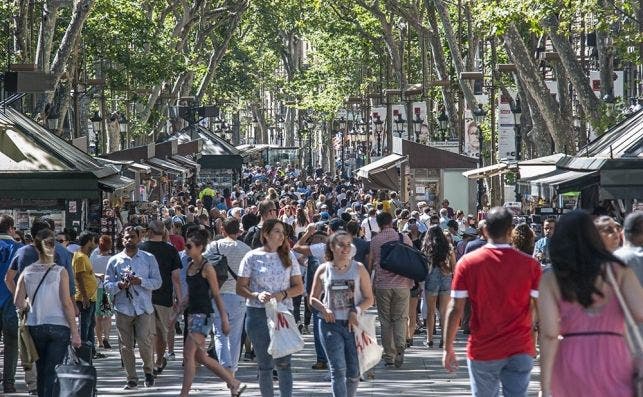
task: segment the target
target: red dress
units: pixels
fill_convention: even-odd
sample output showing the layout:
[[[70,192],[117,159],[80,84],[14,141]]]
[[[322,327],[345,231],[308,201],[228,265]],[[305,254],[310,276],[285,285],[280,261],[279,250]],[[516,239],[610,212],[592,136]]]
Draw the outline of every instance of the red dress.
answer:
[[[596,299],[594,306],[586,309],[579,304],[565,301],[559,301],[560,319],[560,333],[563,337],[559,344],[553,367],[551,388],[553,397],[579,396],[588,397],[604,397],[633,396],[633,361],[624,336],[625,330],[625,320],[617,298],[610,287],[604,297]]]

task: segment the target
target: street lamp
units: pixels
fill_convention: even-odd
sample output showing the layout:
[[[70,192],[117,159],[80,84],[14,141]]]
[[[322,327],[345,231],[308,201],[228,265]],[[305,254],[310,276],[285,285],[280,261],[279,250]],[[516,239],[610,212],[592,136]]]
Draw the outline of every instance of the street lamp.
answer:
[[[95,145],[95,154],[98,155],[100,151],[99,144],[100,146],[100,141],[101,125],[103,120],[98,111],[94,111],[94,113],[90,119],[94,133]]]
[[[285,118],[281,115],[280,115],[277,120],[276,127],[277,125],[277,140],[279,141],[279,145],[283,147],[283,133],[285,122]]]
[[[615,107],[615,103],[616,101],[613,95],[609,94],[607,94],[602,98],[607,107],[607,112],[610,117],[613,113]]]
[[[120,136],[120,140],[121,150],[125,148],[126,136],[128,132],[128,121],[125,115],[126,114],[121,113],[119,119],[118,118]]]
[[[482,122],[483,123],[487,113],[483,108],[483,104],[478,104],[478,108],[473,110],[473,117],[478,129],[479,137],[479,167],[482,168],[483,164],[483,134],[481,126]],[[483,192],[484,186],[482,177],[477,180],[477,210],[480,211],[483,209],[482,198],[483,200]]]
[[[415,116],[413,120],[414,131],[416,139],[416,142],[420,143],[420,136],[423,120],[420,115],[420,108],[415,108],[414,110]]]
[[[347,124],[346,119],[342,116],[341,116],[338,121],[339,121],[339,125],[341,140],[341,145],[340,143],[341,151],[341,175],[345,174],[344,173],[345,167],[344,152],[345,154],[344,139],[345,129],[347,128]]]
[[[515,140],[516,152],[515,157],[517,162],[521,160],[521,108],[520,98],[516,98],[512,105],[510,103],[510,108],[513,115],[514,121]]]
[[[312,159],[313,155],[312,148],[313,144],[312,143],[312,138],[314,131],[315,123],[311,116],[307,115],[304,119],[304,125],[307,133],[308,143],[308,175],[312,176],[314,172]]]
[[[398,135],[399,138],[401,138],[404,131],[404,125],[406,122],[405,118],[404,120],[401,113],[396,111],[394,115],[395,119],[394,118],[394,122],[396,126],[396,131],[395,131]]]
[[[374,113],[373,115],[375,128],[375,132],[377,139],[377,156],[381,156],[381,139],[383,131],[383,123],[384,123],[378,113]]]
[[[256,116],[257,115],[253,115],[252,122],[251,121],[252,133],[252,143],[255,144],[256,144],[256,132],[258,125],[258,120]],[[250,139],[248,136],[248,143],[250,143]]]
[[[441,137],[445,140],[447,139],[448,124],[449,118],[446,113],[444,108],[442,108],[440,114],[437,118],[440,133]]]

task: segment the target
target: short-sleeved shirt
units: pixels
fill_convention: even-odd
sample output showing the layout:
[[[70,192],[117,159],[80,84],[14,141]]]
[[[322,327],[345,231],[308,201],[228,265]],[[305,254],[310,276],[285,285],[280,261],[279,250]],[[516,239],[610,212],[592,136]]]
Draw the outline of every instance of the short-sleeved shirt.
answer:
[[[505,244],[488,244],[474,252],[463,256],[456,266],[451,293],[452,298],[469,298],[471,305],[470,334],[467,349],[468,358],[474,360],[493,360],[502,359],[517,354],[526,354],[535,355],[531,331],[532,323],[530,308],[530,300],[538,297],[538,286],[541,274],[541,267],[535,259]]]
[[[378,288],[412,288],[414,284],[413,280],[409,278],[388,271],[380,267],[381,251],[381,246],[388,242],[399,240],[399,234],[391,227],[385,227],[370,241],[370,257],[373,264],[373,269],[375,272],[374,286]],[[408,235],[402,235],[404,243],[412,247],[412,243]]]
[[[147,241],[139,244],[139,249],[147,252],[153,255],[157,261],[162,280],[162,286],[152,292],[152,303],[159,306],[171,307],[173,304],[173,295],[172,272],[182,267],[178,251],[172,245],[162,241]]]
[[[369,253],[370,247],[370,243],[360,238],[353,238],[352,242],[356,249],[356,254],[355,252],[354,260],[361,263],[365,266],[369,266],[365,261],[366,257]]]
[[[96,294],[98,286],[97,282],[91,262],[88,256],[79,250],[74,255],[72,261],[72,265],[75,277],[79,282],[79,286],[81,281],[91,302],[95,302],[97,294]],[[77,287],[75,295],[75,301],[82,302],[83,298],[80,287]]]
[[[18,276],[24,271],[26,267],[38,261],[39,257],[38,252],[33,245],[25,245],[17,250],[11,262],[10,269],[16,271],[16,282]],[[71,254],[61,243],[55,243],[54,256],[54,263],[55,263],[65,268],[68,272],[70,296],[74,296],[75,292],[75,280],[71,262]]]
[[[226,238],[212,242],[208,245],[204,254],[206,257],[210,254],[214,254],[218,252],[227,258],[227,263],[231,270],[238,275],[241,261],[246,254],[252,249],[243,242]],[[236,294],[236,282],[232,275],[229,275],[228,279],[220,286],[220,293]]]
[[[239,276],[249,278],[249,288],[251,292],[258,292],[267,291],[271,293],[275,293],[286,290],[291,286],[291,277],[296,276],[301,276],[301,269],[295,256],[291,251],[290,254],[292,265],[285,269],[281,260],[276,252],[265,252],[262,247],[251,251],[246,254],[242,260],[239,271]],[[247,299],[246,305],[252,307],[263,308],[264,304],[255,299]],[[280,302],[292,311],[293,306],[291,296]]]

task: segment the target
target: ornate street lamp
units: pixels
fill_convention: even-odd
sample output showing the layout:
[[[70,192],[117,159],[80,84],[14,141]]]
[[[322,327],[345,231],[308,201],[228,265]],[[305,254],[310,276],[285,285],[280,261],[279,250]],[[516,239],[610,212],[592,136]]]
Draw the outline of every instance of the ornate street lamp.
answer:
[[[94,133],[95,154],[98,155],[100,152],[100,136],[102,123],[103,119],[100,115],[96,110],[90,119]]]
[[[378,113],[374,113],[373,115],[375,128],[375,132],[377,139],[377,156],[381,156],[381,141],[383,130],[383,125],[384,121],[381,120],[381,118]]]
[[[118,120],[119,125],[120,139],[121,150],[125,149],[126,137],[129,129],[128,122],[128,121],[124,113],[120,113],[120,116]]]
[[[253,115],[252,122],[251,121],[252,133],[252,144],[256,144],[256,132],[258,125],[258,121],[255,115]],[[250,139],[248,136],[248,143],[250,143]]]
[[[473,117],[478,129],[479,137],[479,167],[482,168],[483,164],[483,134],[481,126],[482,122],[483,123],[487,113],[483,108],[483,104],[478,104],[478,108],[473,110]],[[484,186],[483,179],[479,178],[477,182],[477,210],[480,211],[484,208],[482,203]]]
[[[515,140],[516,152],[516,161],[521,161],[521,110],[522,112],[521,106],[520,99],[516,98],[512,105],[510,103],[510,108],[513,115],[514,121]]]
[[[611,94],[607,94],[602,98],[607,107],[607,111],[608,115],[612,115],[614,111],[616,99]]]
[[[422,127],[422,124],[425,120],[421,118],[420,113],[420,108],[416,108],[414,109],[415,113],[415,116],[413,120],[414,131],[416,140],[416,142],[420,143],[420,135]]]
[[[406,122],[406,121],[402,116],[401,112],[397,112],[394,116],[395,116],[394,122],[396,126],[396,130],[395,131],[398,135],[399,138],[401,138],[404,131],[404,126]]]
[[[444,108],[442,108],[440,114],[437,118],[439,130],[442,138],[445,140],[447,139],[447,135],[449,118],[446,113]]]
[[[338,119],[339,125],[341,140],[341,145],[340,143],[341,151],[341,158],[340,156],[341,164],[341,175],[343,175],[345,170],[345,161],[344,157],[345,151],[344,139],[345,135],[345,129],[347,128],[347,124],[346,120],[343,115]]]

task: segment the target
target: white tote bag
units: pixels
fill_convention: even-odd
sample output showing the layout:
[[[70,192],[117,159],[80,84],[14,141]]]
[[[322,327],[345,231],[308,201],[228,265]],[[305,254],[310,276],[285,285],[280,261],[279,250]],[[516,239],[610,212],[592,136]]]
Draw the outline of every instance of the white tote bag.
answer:
[[[299,351],[303,350],[304,346],[304,341],[298,329],[293,316],[289,311],[280,311],[276,301],[273,297],[265,306],[271,341],[268,347],[268,353],[274,358],[281,358]]]
[[[358,322],[359,325],[354,330],[355,339],[360,370],[360,374],[364,374],[379,363],[382,356],[383,348],[377,344],[375,325],[376,316],[374,315],[364,314],[359,317]]]

